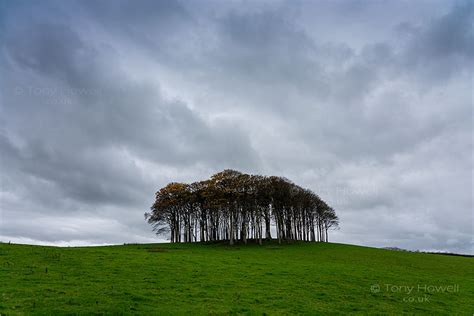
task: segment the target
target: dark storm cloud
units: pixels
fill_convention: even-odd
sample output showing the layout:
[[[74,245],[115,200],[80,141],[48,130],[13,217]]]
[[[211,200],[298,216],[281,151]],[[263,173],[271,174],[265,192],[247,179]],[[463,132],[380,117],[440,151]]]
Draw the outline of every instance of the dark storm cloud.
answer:
[[[174,100],[168,101],[163,99],[159,92],[159,87],[139,82],[132,82],[124,71],[114,69],[113,52],[108,56],[103,56],[96,50],[87,46],[78,35],[64,25],[35,25],[23,33],[17,34],[18,39],[7,41],[5,46],[6,58],[12,61],[7,70],[11,80],[7,85],[4,112],[10,118],[6,128],[23,136],[24,145],[15,158],[21,169],[30,174],[58,183],[70,195],[84,201],[122,203],[129,199],[144,198],[138,192],[143,188],[143,179],[137,178],[136,168],[132,163],[116,160],[115,156],[128,151],[144,159],[166,164],[195,164],[203,161],[218,165],[223,157],[241,168],[256,162],[256,157],[245,136],[236,128],[230,125],[209,125],[182,102]],[[23,81],[27,76],[32,80],[27,83]]]
[[[90,244],[152,241],[153,236],[141,217],[151,203],[153,192],[168,181],[194,181],[226,167],[251,172],[283,175],[314,190],[337,209],[343,228],[334,234],[334,241],[371,245],[472,252],[472,185],[468,171],[472,169],[472,7],[471,3],[419,2],[409,7],[402,3],[381,4],[366,1],[336,2],[182,2],[178,1],[60,2],[41,2],[2,3],[0,138],[2,187],[1,192],[0,237],[18,241],[63,244]]]

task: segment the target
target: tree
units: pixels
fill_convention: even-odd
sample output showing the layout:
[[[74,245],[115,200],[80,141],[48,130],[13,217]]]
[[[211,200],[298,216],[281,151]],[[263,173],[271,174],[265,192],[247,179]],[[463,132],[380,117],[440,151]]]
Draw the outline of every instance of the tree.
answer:
[[[326,203],[310,190],[302,188],[285,178],[272,176],[268,177],[245,174],[238,171],[228,169],[213,175],[210,179],[189,184],[173,182],[159,190],[155,196],[155,201],[151,208],[151,212],[145,214],[145,218],[157,234],[164,234],[169,233],[171,242],[187,242],[228,240],[231,245],[238,239],[245,244],[252,238],[262,244],[263,239],[271,239],[271,226],[275,226],[278,242],[296,240],[313,241],[328,241],[328,230],[338,228],[339,221],[334,209]],[[265,225],[265,238],[263,235]]]

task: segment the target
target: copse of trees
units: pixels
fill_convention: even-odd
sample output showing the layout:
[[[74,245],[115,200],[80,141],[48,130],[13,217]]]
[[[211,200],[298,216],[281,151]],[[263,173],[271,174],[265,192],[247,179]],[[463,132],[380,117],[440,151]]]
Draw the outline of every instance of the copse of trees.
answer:
[[[234,170],[225,170],[214,175],[210,179],[189,184],[171,182],[157,192],[150,212],[145,213],[145,218],[157,234],[165,234],[169,233],[171,242],[188,242],[228,240],[231,245],[238,239],[246,244],[249,239],[257,240],[260,245],[264,239],[272,239],[271,227],[275,226],[277,242],[295,240],[328,242],[328,231],[338,227],[338,218],[334,210],[311,190],[304,189],[285,178],[273,176],[269,177],[245,174]]]

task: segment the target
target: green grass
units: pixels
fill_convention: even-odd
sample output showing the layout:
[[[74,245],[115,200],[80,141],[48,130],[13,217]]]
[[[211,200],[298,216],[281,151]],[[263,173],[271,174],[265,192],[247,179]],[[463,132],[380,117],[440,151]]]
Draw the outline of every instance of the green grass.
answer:
[[[298,243],[279,245],[273,242],[262,246],[253,244],[230,246],[222,244],[154,244],[96,247],[63,248],[21,245],[0,244],[0,314],[14,315],[29,314],[128,314],[132,313],[149,314],[316,314],[378,313],[391,314],[435,313],[472,315],[474,311],[474,258],[402,252],[331,243]],[[417,286],[444,286],[459,285],[459,289],[418,289]],[[387,284],[415,287],[409,295],[404,288],[387,288]],[[371,285],[379,284],[380,291],[371,291]]]

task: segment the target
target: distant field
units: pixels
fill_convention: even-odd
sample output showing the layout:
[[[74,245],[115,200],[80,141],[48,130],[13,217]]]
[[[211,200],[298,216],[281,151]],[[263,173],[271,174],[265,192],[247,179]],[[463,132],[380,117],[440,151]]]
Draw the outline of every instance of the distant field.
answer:
[[[64,248],[0,244],[0,314],[60,314],[83,313],[129,314],[134,312],[144,314],[184,314],[283,314],[372,313],[438,313],[474,315],[474,258],[402,252],[331,243],[298,243],[279,245],[273,242],[265,245],[229,246],[222,244],[152,244],[100,247]]]

